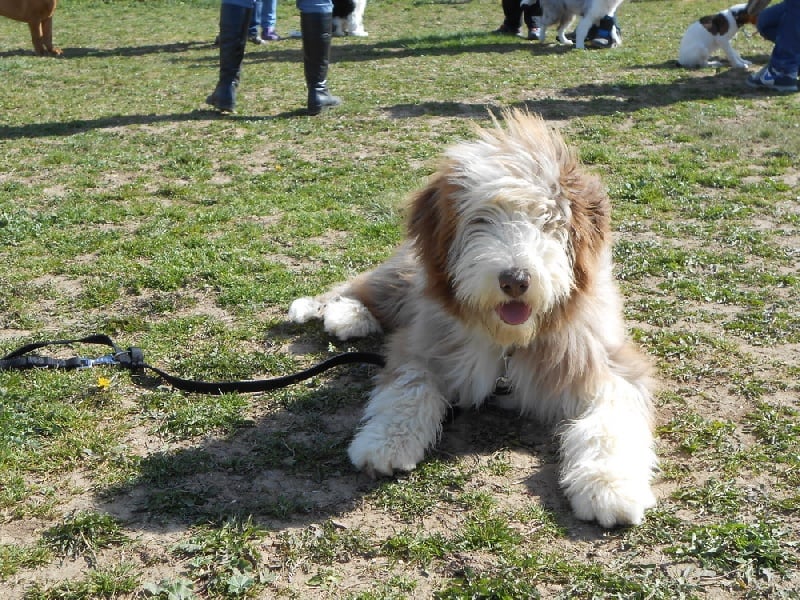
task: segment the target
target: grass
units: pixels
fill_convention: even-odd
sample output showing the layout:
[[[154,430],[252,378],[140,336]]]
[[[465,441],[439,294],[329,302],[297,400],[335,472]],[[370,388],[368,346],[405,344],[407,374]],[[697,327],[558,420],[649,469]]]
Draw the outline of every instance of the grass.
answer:
[[[557,45],[492,35],[502,16],[495,0],[433,1],[369,0],[365,38],[335,39],[329,85],[345,105],[317,118],[305,118],[301,41],[247,47],[236,116],[220,119],[202,103],[216,81],[217,0],[74,0],[58,5],[54,35],[66,57],[56,60],[33,57],[25,24],[0,19],[0,356],[28,342],[106,332],[123,345],[141,347],[148,362],[183,377],[223,381],[288,374],[343,350],[381,350],[379,338],[339,343],[315,327],[286,324],[288,303],[374,266],[403,238],[404,199],[434,170],[444,148],[505,107],[528,108],[559,126],[588,168],[601,176],[612,198],[617,272],[633,337],[654,359],[660,382],[656,428],[662,469],[655,484],[659,502],[640,527],[608,531],[575,519],[557,485],[557,447],[550,431],[494,408],[457,415],[445,425],[439,448],[414,472],[372,482],[352,469],[345,453],[375,370],[365,366],[340,369],[272,394],[207,397],[183,393],[119,370],[0,372],[0,597],[17,600],[263,598],[341,598],[348,600],[507,598],[794,598],[800,594],[800,417],[797,348],[800,326],[798,173],[800,114],[798,96],[773,96],[748,89],[737,69],[684,70],[673,67],[681,32],[691,20],[721,8],[710,2],[630,0],[618,11],[626,44],[610,51],[570,51]],[[748,28],[733,43],[759,67],[772,48]],[[294,2],[279,3],[279,32],[300,27]],[[60,356],[95,354],[95,347],[59,349]]]

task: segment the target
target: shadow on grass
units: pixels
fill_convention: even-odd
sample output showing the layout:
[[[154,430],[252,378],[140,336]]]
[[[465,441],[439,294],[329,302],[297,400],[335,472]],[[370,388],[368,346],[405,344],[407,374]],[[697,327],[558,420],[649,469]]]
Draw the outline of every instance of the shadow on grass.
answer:
[[[57,57],[42,57],[43,61],[49,58],[59,60],[65,60],[91,57],[101,58],[113,56],[132,57],[166,53],[181,53],[205,47],[212,48],[213,44],[209,41],[190,41],[165,44],[123,47],[103,49],[88,47],[61,47],[63,54]],[[33,50],[18,49],[0,52],[0,59],[14,56],[34,56]]]
[[[557,97],[534,98],[515,105],[537,113],[550,120],[560,120],[576,117],[606,115],[637,110],[643,108],[656,108],[681,102],[708,100],[729,97],[751,98],[764,97],[765,91],[752,89],[744,84],[745,74],[737,69],[718,72],[705,77],[686,77],[667,83],[582,84],[562,89]],[[77,119],[61,122],[0,126],[0,138],[9,139],[75,135],[90,130],[124,126],[167,122],[206,121],[220,118],[251,121],[305,117],[305,109],[300,109],[269,115],[236,114],[222,117],[212,110],[201,109],[183,113],[118,115],[92,119]],[[429,115],[483,119],[490,111],[497,114],[506,106],[495,104],[481,104],[454,101],[438,102],[431,101],[410,104],[406,103],[387,106],[382,109],[392,118],[405,119]]]
[[[346,450],[358,425],[376,368],[359,365],[338,370],[332,376],[263,395],[249,396],[258,418],[222,436],[211,436],[167,450],[149,452],[134,466],[134,475],[125,483],[97,491],[97,509],[109,513],[134,529],[160,531],[185,529],[198,524],[223,522],[232,517],[248,518],[276,532],[336,518],[362,508],[381,487],[394,482],[395,478],[372,479],[352,468]],[[489,404],[479,411],[458,411],[444,424],[441,441],[428,456],[446,462],[462,457],[490,457],[505,450],[515,450],[525,461],[521,492],[537,500],[559,525],[579,539],[595,539],[604,534],[598,525],[576,521],[557,483],[557,448],[551,429]],[[315,328],[301,328],[300,335],[290,336],[292,348],[307,352],[324,347]],[[482,485],[479,472],[472,477],[473,485]],[[381,342],[374,338],[363,342],[375,345]],[[297,330],[296,326],[282,331],[285,335]],[[153,382],[141,382],[151,388]]]
[[[749,88],[745,83],[746,73],[736,68],[711,74],[707,77],[684,77],[668,83],[625,83],[581,84],[563,89],[547,97],[529,99],[511,106],[541,114],[547,120],[562,120],[575,117],[604,116],[647,108],[656,108],[689,101],[715,100],[722,98],[751,98],[764,97],[765,91]],[[461,116],[467,118],[486,118],[489,111],[498,115],[507,106],[495,104],[480,104],[452,102],[423,102],[416,104],[405,103],[384,107],[385,111],[393,118],[401,119],[419,117],[425,115],[450,116]]]

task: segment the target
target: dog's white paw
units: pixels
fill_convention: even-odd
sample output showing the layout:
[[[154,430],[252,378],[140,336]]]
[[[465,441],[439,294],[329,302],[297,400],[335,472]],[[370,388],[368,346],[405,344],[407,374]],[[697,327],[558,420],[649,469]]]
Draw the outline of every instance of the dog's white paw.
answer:
[[[313,298],[309,297],[302,297],[293,301],[289,309],[288,318],[291,322],[298,323],[304,323],[315,318],[322,318],[322,313],[323,305]]]
[[[397,471],[411,471],[423,460],[426,448],[412,432],[401,430],[396,424],[386,423],[377,418],[369,421],[359,430],[349,448],[348,455],[354,466],[372,476],[376,474],[390,475]]]
[[[362,29],[358,29],[351,32],[351,35],[357,37],[368,37],[369,33]]]
[[[744,60],[741,61],[735,64],[735,67],[742,69],[748,69],[752,64],[752,62]]]
[[[567,492],[574,512],[577,518],[588,521],[596,521],[602,526],[608,528],[624,525],[638,525],[642,523],[646,509],[655,506],[656,500],[648,481],[640,481],[632,479],[617,479],[610,473],[597,472],[583,482],[575,481]]]
[[[327,304],[324,308],[324,327],[327,332],[342,340],[365,336],[382,331],[380,325],[376,319],[362,303],[352,298],[340,297]]]

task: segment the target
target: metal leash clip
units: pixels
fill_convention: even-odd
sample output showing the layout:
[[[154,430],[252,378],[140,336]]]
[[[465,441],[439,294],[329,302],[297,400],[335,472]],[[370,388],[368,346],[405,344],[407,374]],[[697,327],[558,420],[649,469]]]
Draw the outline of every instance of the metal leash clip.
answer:
[[[95,358],[79,357],[79,364],[78,369],[86,369],[101,365],[114,365],[119,364],[115,354],[108,354]]]

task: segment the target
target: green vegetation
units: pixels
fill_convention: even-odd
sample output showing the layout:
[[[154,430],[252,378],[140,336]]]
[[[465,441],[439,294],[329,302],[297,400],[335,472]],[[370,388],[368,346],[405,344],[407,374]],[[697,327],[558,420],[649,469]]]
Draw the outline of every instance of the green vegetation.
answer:
[[[247,49],[236,115],[224,119],[206,110],[204,100],[216,82],[218,0],[72,0],[60,3],[53,22],[62,60],[34,57],[25,24],[0,18],[0,357],[26,343],[106,332],[122,346],[140,346],[148,363],[189,379],[232,380],[285,375],[346,349],[381,351],[378,337],[344,343],[328,338],[318,326],[285,323],[289,302],[376,266],[404,236],[404,199],[431,175],[444,149],[508,106],[538,112],[561,130],[589,169],[601,176],[612,198],[616,269],[633,338],[653,357],[657,377],[658,503],[640,527],[609,531],[575,519],[557,485],[558,449],[552,430],[493,407],[463,412],[444,425],[441,443],[415,471],[375,480],[354,471],[345,453],[376,370],[366,365],[342,368],[272,394],[205,396],[176,392],[155,379],[103,366],[91,370],[0,372],[0,597],[27,600],[265,598],[354,600],[595,598],[784,599],[800,597],[800,369],[797,358],[800,323],[799,225],[800,96],[773,96],[748,89],[739,69],[675,69],[678,42],[688,22],[722,8],[713,2],[630,0],[619,9],[625,44],[611,51],[574,51],[555,45],[553,29],[544,45],[492,34],[503,18],[497,0],[441,1],[369,0],[365,22],[369,38],[335,38],[329,84],[345,105],[317,118],[305,117],[301,41],[292,39]],[[733,44],[759,67],[772,46],[748,28]],[[300,28],[294,2],[280,1],[278,31]],[[56,350],[60,356],[95,355],[97,348],[78,346]]]

